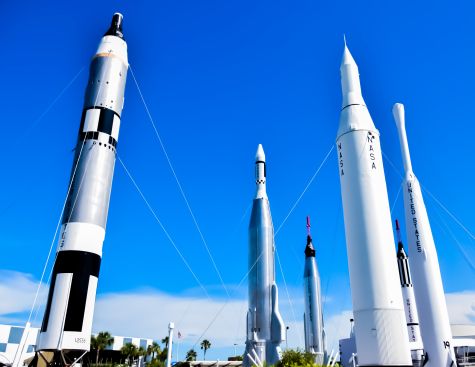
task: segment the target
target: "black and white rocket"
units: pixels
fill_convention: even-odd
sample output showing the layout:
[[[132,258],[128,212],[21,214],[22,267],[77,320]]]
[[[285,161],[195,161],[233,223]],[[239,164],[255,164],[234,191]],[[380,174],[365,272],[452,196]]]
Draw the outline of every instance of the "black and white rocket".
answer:
[[[244,366],[261,365],[265,362],[269,365],[273,365],[280,360],[281,349],[280,345],[285,339],[285,327],[278,306],[278,290],[275,281],[275,263],[274,254],[275,250],[274,237],[274,232],[269,203],[266,191],[266,165],[265,156],[262,145],[258,145],[255,162],[256,193],[253,203],[249,228],[249,306],[247,318],[246,351],[244,361]]]
[[[127,55],[127,46],[122,33],[122,14],[116,13],[113,17],[111,26],[103,37],[91,62],[89,80],[86,88],[85,99],[79,131],[67,199],[63,215],[61,229],[46,307],[37,345],[37,354],[36,358],[48,363],[68,364],[90,349],[90,341],[97,286],[107,219],[119,132],[128,64]]]
[[[320,278],[315,256],[316,252],[314,248],[310,231],[310,219],[307,215],[307,242],[305,250],[304,285],[304,307],[305,305],[304,320],[305,350],[315,356],[315,363],[323,366],[325,357],[325,338],[323,326],[323,317],[321,297],[321,289]]]
[[[413,172],[408,145],[405,124],[404,106],[397,102],[393,108],[393,113],[398,130],[405,173],[402,186],[403,186],[406,228],[409,252],[411,256],[413,284],[415,293],[426,362],[426,367],[448,367],[456,364],[454,349],[452,345],[452,336],[446,303],[440,269],[435,245],[419,182]]]
[[[390,212],[380,144],[379,133],[374,124],[362,96],[358,68],[346,45],[345,46],[341,67],[341,78],[343,102],[336,142],[338,158],[350,281],[353,307],[355,335],[359,366],[412,366],[402,298],[399,283],[397,266],[394,260],[395,254]]]
[[[398,220],[395,220],[398,243],[397,260],[402,293],[407,325],[409,339],[413,361],[420,361],[422,358],[422,341],[420,333],[419,321],[413,285],[412,283],[409,259],[404,249]]]

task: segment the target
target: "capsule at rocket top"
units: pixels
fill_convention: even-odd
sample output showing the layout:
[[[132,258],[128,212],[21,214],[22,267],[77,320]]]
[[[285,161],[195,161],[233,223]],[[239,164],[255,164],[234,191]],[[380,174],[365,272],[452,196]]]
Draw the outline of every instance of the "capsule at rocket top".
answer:
[[[420,361],[422,358],[422,342],[420,333],[419,320],[413,286],[411,278],[411,274],[408,256],[406,255],[401,237],[398,219],[395,221],[398,243],[397,260],[404,306],[409,339],[409,342],[413,345],[419,345],[418,349],[411,348],[411,353],[413,361],[415,360]]]
[[[256,155],[255,165],[256,193],[253,203],[249,228],[249,309],[247,315],[246,351],[244,361],[246,367],[252,366],[254,362],[248,357],[257,355],[257,360],[272,365],[279,361],[281,352],[280,345],[285,339],[285,327],[278,306],[278,290],[275,282],[274,243],[274,233],[269,202],[266,191],[266,166],[265,155],[262,147],[259,143]]]
[[[62,224],[45,312],[36,349],[47,359],[57,360],[63,363],[68,363],[89,349],[97,284],[101,260],[115,161],[128,64],[127,57],[127,46],[122,33],[122,14],[116,13],[113,17],[111,26],[102,39],[96,53],[91,62],[89,78],[85,95],[85,99],[66,204],[62,220]],[[61,353],[64,359],[58,359]]]
[[[397,267],[394,258],[393,238],[389,206],[378,131],[375,127],[362,96],[357,65],[345,44],[341,70],[341,77],[343,101],[336,144],[337,148],[345,229],[353,307],[355,335],[359,366],[412,366],[401,293],[399,287]]]
[[[405,126],[404,105],[396,103],[393,108],[393,113],[398,130],[405,172],[405,176],[403,180],[403,187],[407,237],[412,266],[412,274],[422,337],[428,367],[448,367],[457,364],[452,343],[452,336],[437,253],[419,183],[412,170],[412,165],[409,152]]]
[[[325,338],[323,326],[323,316],[321,298],[321,289],[319,272],[317,266],[315,256],[315,250],[312,242],[312,238],[310,232],[310,218],[307,216],[307,244],[305,250],[304,286],[304,304],[305,308],[304,319],[305,345],[305,350],[315,356],[315,363],[323,366],[325,357]]]

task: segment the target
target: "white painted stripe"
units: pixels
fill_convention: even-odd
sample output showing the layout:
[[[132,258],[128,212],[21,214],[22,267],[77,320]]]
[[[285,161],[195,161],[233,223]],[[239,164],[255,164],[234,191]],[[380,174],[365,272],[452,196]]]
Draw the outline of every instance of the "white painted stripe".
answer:
[[[84,315],[82,330],[81,332],[77,332],[65,331],[63,337],[61,345],[61,349],[90,350],[90,340],[92,329],[93,316],[98,280],[99,279],[95,277],[90,275],[89,280],[88,290]]]
[[[118,140],[120,125],[120,118],[116,115],[114,115],[112,130],[111,135],[117,142]]]
[[[60,342],[65,316],[67,309],[71,283],[73,274],[71,273],[61,273],[56,276],[56,281],[54,289],[48,322],[46,333],[40,333],[38,345],[38,350],[51,349],[58,349]]]
[[[95,224],[76,222],[71,222],[62,225],[61,232],[58,243],[58,251],[69,250],[85,251],[97,254],[102,257],[102,247],[105,236],[105,230],[101,227]]]
[[[92,131],[97,131],[100,113],[101,109],[90,109],[86,111],[85,119],[84,123],[83,132]]]

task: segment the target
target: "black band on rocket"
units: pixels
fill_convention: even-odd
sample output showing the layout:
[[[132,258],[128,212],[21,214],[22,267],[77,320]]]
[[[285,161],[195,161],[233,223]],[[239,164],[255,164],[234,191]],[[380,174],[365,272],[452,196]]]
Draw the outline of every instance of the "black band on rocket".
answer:
[[[61,273],[71,273],[73,274],[68,301],[68,305],[64,327],[64,331],[81,331],[84,317],[90,276],[98,277],[100,268],[101,258],[99,255],[93,253],[80,251],[59,251],[54,265],[50,289],[49,291],[45,315],[41,329],[42,332],[46,332],[50,315],[52,301],[57,275]]]

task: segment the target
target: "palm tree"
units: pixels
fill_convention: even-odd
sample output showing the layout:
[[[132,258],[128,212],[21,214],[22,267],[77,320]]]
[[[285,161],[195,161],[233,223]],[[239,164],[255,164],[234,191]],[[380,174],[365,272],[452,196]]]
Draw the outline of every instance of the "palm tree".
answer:
[[[204,350],[204,360],[206,360],[206,352],[209,348],[210,350],[211,345],[210,341],[206,339],[205,339],[201,342],[200,346],[201,344],[201,349]]]
[[[121,349],[121,353],[128,359],[129,365],[130,367],[132,364],[135,356],[136,357],[138,354],[138,348],[132,343],[126,343]]]
[[[167,336],[162,339],[161,340],[162,343],[165,344],[165,348],[168,348],[169,341],[169,337]]]
[[[114,339],[109,332],[105,331],[97,333],[97,336],[91,336],[91,348],[96,351],[96,364],[100,363],[99,362],[99,355],[100,351],[105,349],[110,346],[114,343]]]
[[[195,350],[193,349],[191,349],[187,352],[186,357],[186,361],[196,361],[197,354]]]
[[[161,349],[160,345],[156,342],[155,341],[150,345],[148,345],[147,350],[147,355],[151,355],[153,361],[154,358],[155,360],[155,356],[160,354],[161,350]]]

